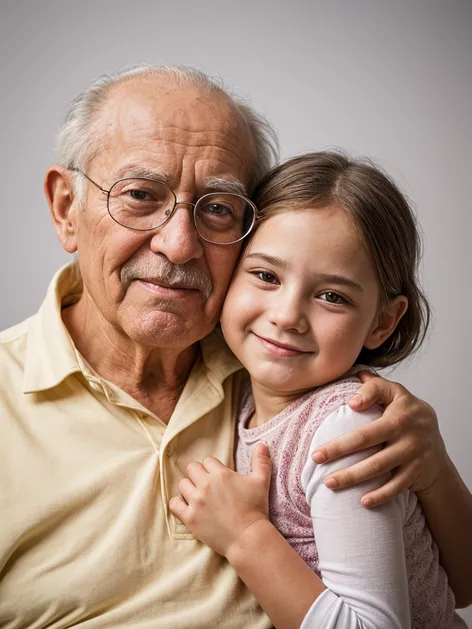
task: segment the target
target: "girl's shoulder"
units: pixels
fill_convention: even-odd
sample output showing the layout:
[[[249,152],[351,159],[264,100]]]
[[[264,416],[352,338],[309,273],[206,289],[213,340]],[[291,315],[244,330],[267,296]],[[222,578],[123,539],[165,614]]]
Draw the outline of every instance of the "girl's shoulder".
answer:
[[[316,413],[324,418],[332,413],[342,406],[346,404],[362,385],[357,373],[367,368],[361,365],[356,365],[346,374],[342,377],[336,380],[316,388],[307,397],[307,401],[314,411],[316,408]]]

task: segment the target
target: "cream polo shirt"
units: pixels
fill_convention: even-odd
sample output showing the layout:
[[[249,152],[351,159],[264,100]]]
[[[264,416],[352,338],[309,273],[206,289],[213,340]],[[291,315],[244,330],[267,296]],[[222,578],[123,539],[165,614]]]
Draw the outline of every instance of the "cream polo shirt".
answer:
[[[95,374],[79,356],[61,320],[60,307],[74,302],[80,294],[81,282],[74,265],[59,270],[37,315],[0,334],[0,625],[3,629],[84,627],[92,629],[130,627],[155,629],[264,628],[272,625],[227,562],[195,539],[184,525],[171,515],[167,507],[170,496],[175,495],[188,462],[212,455],[233,466],[236,406],[235,402],[239,365],[216,331],[201,342],[201,358],[191,373],[168,426],[124,392]]]

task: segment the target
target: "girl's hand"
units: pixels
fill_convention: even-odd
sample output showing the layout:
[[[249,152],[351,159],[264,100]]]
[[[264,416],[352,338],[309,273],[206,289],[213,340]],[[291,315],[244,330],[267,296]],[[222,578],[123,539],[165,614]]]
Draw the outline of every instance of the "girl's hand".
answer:
[[[374,422],[324,444],[313,453],[313,460],[318,463],[323,463],[378,444],[385,443],[385,447],[374,455],[354,465],[325,478],[325,484],[332,490],[352,485],[394,470],[392,478],[380,488],[363,496],[361,503],[367,507],[376,506],[385,502],[394,496],[408,489],[418,492],[430,490],[446,465],[447,455],[439,429],[436,415],[432,407],[410,393],[400,384],[383,379],[367,372],[361,372],[360,377],[364,384],[348,403],[353,410],[360,411],[365,410],[375,403],[386,406],[383,416]]]
[[[249,476],[243,476],[227,467],[217,459],[212,457],[205,458],[202,464],[198,462],[192,462],[187,467],[188,477],[179,482],[180,497],[173,497],[169,504],[170,511],[185,524],[199,540],[226,558],[231,548],[256,521],[268,519],[268,504],[272,465],[268,448],[265,444],[258,444],[251,459],[252,471]]]

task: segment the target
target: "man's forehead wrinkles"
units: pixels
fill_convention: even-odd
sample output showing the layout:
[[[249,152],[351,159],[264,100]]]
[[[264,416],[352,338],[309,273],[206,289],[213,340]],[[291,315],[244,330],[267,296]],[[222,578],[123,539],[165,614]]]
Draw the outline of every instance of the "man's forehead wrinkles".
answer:
[[[182,142],[176,139],[162,138],[151,139],[148,143],[150,148],[149,155],[155,148],[155,155],[161,154],[173,162],[183,163],[188,160],[193,160],[197,157],[198,161],[209,160],[216,160],[222,164],[227,168],[233,170],[235,166],[239,169],[247,170],[248,157],[241,147],[233,147],[227,144],[219,143],[213,143],[207,138],[202,137],[200,143],[196,142],[192,144],[186,142]],[[165,171],[169,178],[174,174],[170,171]]]
[[[226,130],[205,128],[197,129],[188,129],[178,126],[165,124],[156,129],[155,140],[169,141],[173,143],[185,146],[194,146],[198,147],[207,146],[217,146],[221,144],[222,147],[230,146],[236,150],[240,150],[242,145],[242,134],[238,133],[236,129],[230,129]],[[248,136],[248,145],[250,144]]]
[[[139,149],[143,146],[143,136],[147,135],[145,145],[147,152],[161,151],[160,144],[164,149],[174,147],[178,149],[180,154],[198,154],[205,153],[209,155],[213,153],[229,155],[240,164],[246,162],[250,157],[252,147],[243,145],[239,139],[229,135],[214,132],[210,134],[204,131],[198,132],[185,132],[185,134],[172,133],[148,132],[144,129],[136,129],[136,133],[129,132],[125,135],[121,135],[120,150],[127,151],[127,146]],[[117,143],[112,136],[108,136],[108,147],[112,147]]]

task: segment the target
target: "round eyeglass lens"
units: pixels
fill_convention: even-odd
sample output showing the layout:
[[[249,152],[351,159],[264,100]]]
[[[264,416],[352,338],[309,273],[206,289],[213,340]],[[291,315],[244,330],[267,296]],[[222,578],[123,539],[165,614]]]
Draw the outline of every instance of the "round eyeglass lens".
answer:
[[[138,230],[148,230],[158,227],[166,221],[175,204],[175,196],[172,190],[166,185],[158,181],[139,178],[127,178],[116,182],[110,189],[108,207],[111,217],[118,223],[126,227]]]
[[[256,213],[255,206],[246,198],[237,194],[229,193],[211,193],[199,198],[194,210],[194,218],[197,231],[204,240],[218,244],[231,244],[244,238],[251,230],[254,224]]]

